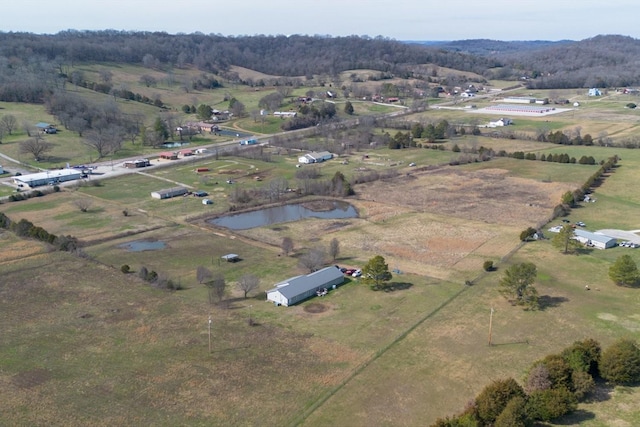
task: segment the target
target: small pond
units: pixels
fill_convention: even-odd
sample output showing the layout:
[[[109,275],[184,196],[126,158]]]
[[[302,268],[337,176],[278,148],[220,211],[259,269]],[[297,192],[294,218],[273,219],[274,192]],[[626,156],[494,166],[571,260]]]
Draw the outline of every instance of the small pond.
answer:
[[[254,211],[230,215],[209,220],[208,222],[212,224],[234,230],[243,230],[280,223],[295,221],[307,218],[332,219],[354,218],[357,217],[357,210],[351,205],[344,202],[333,201],[328,203],[328,208],[325,207],[321,210],[313,210],[306,207],[301,204],[293,204],[267,208]]]
[[[139,240],[125,243],[118,245],[119,248],[126,249],[127,251],[134,252],[147,251],[154,250],[158,250],[166,248],[166,243],[162,241]]]
[[[221,135],[230,136],[238,138],[245,138],[251,136],[252,136],[252,134],[239,131],[222,129],[217,132],[217,133]]]

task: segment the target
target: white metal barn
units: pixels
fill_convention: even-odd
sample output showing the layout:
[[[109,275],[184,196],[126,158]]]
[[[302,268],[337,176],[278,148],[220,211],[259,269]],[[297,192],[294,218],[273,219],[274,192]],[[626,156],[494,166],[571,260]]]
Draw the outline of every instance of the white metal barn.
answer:
[[[327,151],[323,151],[321,152],[311,152],[303,156],[299,157],[298,162],[306,164],[313,163],[319,163],[333,158],[333,154]]]
[[[605,249],[615,247],[618,241],[615,238],[602,234],[595,233],[584,230],[576,229],[574,231],[575,239],[586,245],[588,245],[600,249]]]
[[[82,171],[75,169],[60,169],[58,170],[54,170],[25,175],[17,176],[14,179],[14,183],[19,184],[26,185],[30,187],[35,187],[50,184],[51,185],[73,180],[80,179],[83,175]]]
[[[275,285],[274,289],[266,290],[267,300],[273,302],[278,305],[289,306],[315,295],[317,291],[325,288],[329,289],[334,285],[339,285],[343,283],[344,279],[343,273],[334,266],[330,266],[307,275],[293,277],[286,280]]]

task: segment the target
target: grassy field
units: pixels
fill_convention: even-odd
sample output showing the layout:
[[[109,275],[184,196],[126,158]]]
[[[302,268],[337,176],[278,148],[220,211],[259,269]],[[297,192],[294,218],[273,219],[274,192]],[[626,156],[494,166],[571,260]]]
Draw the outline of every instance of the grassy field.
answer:
[[[564,192],[579,187],[598,167],[503,158],[451,167],[449,161],[483,146],[495,150],[594,156],[599,161],[620,154],[620,164],[593,193],[597,201],[580,205],[567,218],[586,222],[590,231],[605,228],[640,229],[635,213],[640,206],[640,190],[635,186],[640,150],[555,145],[528,140],[466,136],[444,142],[446,150],[377,148],[348,153],[319,166],[323,180],[339,171],[349,178],[374,171],[398,170],[397,177],[355,186],[356,195],[345,200],[357,209],[359,217],[342,220],[309,219],[234,232],[212,226],[204,220],[230,211],[233,191],[259,189],[280,177],[291,187],[297,186],[297,152],[267,148],[273,158],[268,162],[235,157],[196,157],[191,161],[92,183],[22,202],[0,204],[0,210],[13,219],[25,218],[55,234],[78,236],[86,259],[53,251],[35,242],[0,231],[0,298],[5,329],[0,344],[0,383],[7,396],[0,401],[0,425],[250,425],[361,426],[424,425],[460,410],[491,380],[512,376],[520,382],[531,363],[580,339],[593,337],[606,346],[620,336],[640,339],[639,290],[613,286],[606,273],[619,255],[629,254],[640,263],[640,251],[622,248],[563,256],[546,240],[521,245],[517,236],[527,227],[545,223]],[[328,263],[360,268],[373,255],[383,255],[394,272],[390,291],[376,293],[352,278],[323,298],[314,298],[293,307],[278,307],[264,302],[264,291],[283,279],[305,273],[298,258],[311,248],[327,249],[332,238],[340,242],[340,255]],[[626,98],[611,95],[596,101],[576,92],[563,94],[584,104],[578,110],[541,120],[522,117],[511,130],[527,135],[545,129],[620,136],[631,135],[637,126],[633,114],[623,109]],[[110,65],[114,80],[150,97],[159,94],[174,107],[204,102],[223,107],[225,92],[245,103],[249,112],[269,90],[230,85],[223,90],[183,93],[179,82],[194,77],[187,69],[170,75],[147,69]],[[631,426],[640,424],[640,392],[634,388],[608,388],[602,385],[596,397],[558,425]],[[513,262],[534,261],[539,271],[536,284],[544,307],[531,313],[509,305],[496,290],[503,271]],[[46,166],[90,161],[92,155],[70,131],[46,137],[57,144]],[[210,304],[206,287],[198,282],[195,272],[200,265],[225,276],[227,291],[222,303]],[[441,109],[408,117],[432,122],[471,123],[494,118]],[[208,192],[213,205],[203,205],[200,198],[190,196],[162,201],[150,198],[150,192],[179,185]],[[2,104],[0,114],[10,111],[24,121],[54,121],[41,106]],[[184,289],[173,293],[156,289],[136,276],[142,266],[181,285]],[[234,125],[257,134],[276,132],[281,119],[258,122],[246,117]],[[260,289],[245,299],[235,283],[246,272],[260,276]],[[28,162],[17,146],[27,135],[19,131],[1,144],[0,151]],[[388,112],[394,107],[353,102],[357,115]],[[124,245],[139,241],[164,243],[164,249],[133,252]],[[279,246],[285,236],[294,239],[295,253],[284,257]],[[159,84],[149,89],[139,82],[140,73],[154,74]],[[489,312],[494,307],[493,346],[487,344]],[[243,260],[234,264],[221,261],[221,255],[237,252]],[[486,274],[481,267],[484,261],[493,260],[499,270]],[[126,145],[122,156],[152,152]],[[85,65],[82,71],[97,81],[99,68]],[[91,200],[89,212],[79,212],[76,200]],[[222,141],[208,135],[197,144]],[[142,107],[150,119],[156,112],[149,106]],[[127,275],[119,270],[125,263],[133,270]],[[207,325],[212,318],[211,352]],[[296,97],[311,88],[295,88]],[[462,153],[450,151],[456,143]]]

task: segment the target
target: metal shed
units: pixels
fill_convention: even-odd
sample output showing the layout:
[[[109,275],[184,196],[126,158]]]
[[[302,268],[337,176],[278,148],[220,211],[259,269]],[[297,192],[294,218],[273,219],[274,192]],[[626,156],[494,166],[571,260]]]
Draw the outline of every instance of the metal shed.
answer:
[[[334,266],[330,266],[307,275],[296,276],[288,279],[275,285],[273,289],[266,291],[268,301],[272,301],[278,305],[289,306],[297,303],[315,295],[317,291],[325,288],[329,289],[334,285],[339,285],[343,283],[344,279],[343,273]]]

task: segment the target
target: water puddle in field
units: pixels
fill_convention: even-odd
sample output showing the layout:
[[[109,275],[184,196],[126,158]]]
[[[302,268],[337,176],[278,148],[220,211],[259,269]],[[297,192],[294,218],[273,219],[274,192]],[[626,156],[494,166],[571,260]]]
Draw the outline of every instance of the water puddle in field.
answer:
[[[162,241],[154,240],[155,241],[145,240],[139,240],[137,241],[133,241],[118,245],[118,247],[126,250],[132,252],[159,250],[166,248],[166,243]]]
[[[353,218],[358,216],[357,211],[353,206],[347,203],[338,201],[324,201],[320,209],[315,208],[306,203],[285,205],[281,206],[266,208],[254,211],[224,216],[207,221],[212,224],[234,230],[243,230],[280,223],[296,221],[307,218],[332,219]]]

